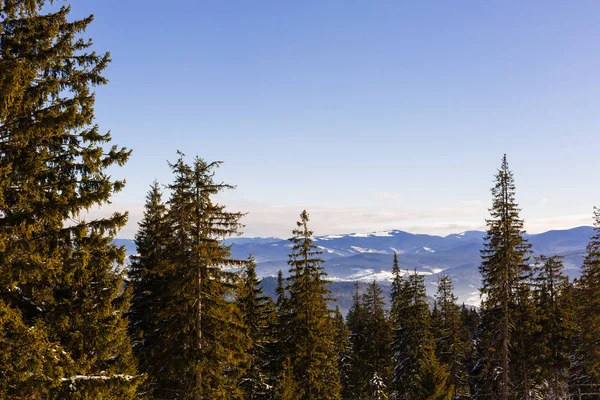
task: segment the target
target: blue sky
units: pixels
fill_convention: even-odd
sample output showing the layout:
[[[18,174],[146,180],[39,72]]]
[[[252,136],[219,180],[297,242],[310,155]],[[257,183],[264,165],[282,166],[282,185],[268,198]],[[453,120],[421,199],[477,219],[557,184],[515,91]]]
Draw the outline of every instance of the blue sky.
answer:
[[[96,117],[102,129],[111,130],[115,142],[135,150],[127,166],[110,171],[116,177],[126,177],[128,187],[114,198],[113,206],[95,213],[128,208],[132,220],[120,236],[133,237],[148,187],[155,178],[166,184],[172,179],[166,161],[175,159],[178,148],[188,155],[225,161],[217,177],[238,187],[220,199],[234,210],[248,211],[245,233],[250,236],[286,236],[304,207],[310,212],[316,233],[364,232],[395,228],[420,233],[442,234],[484,228],[493,176],[505,152],[516,177],[517,197],[530,233],[591,223],[592,206],[600,204],[600,188],[595,177],[600,168],[599,146],[600,66],[599,1],[410,1],[406,0],[234,1],[144,1],[82,0],[72,3],[72,17],[96,14],[88,33],[98,51],[111,51],[113,62],[105,73],[111,83],[97,90]]]

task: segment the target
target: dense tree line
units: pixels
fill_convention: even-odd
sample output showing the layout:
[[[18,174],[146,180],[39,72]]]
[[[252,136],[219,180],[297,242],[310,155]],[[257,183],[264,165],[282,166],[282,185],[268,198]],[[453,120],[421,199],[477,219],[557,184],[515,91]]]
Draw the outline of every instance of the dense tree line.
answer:
[[[209,162],[197,157],[188,165],[183,154],[171,165],[173,182],[153,183],[147,196],[144,216],[135,239],[137,253],[124,273],[125,250],[114,245],[114,238],[127,219],[126,213],[95,219],[84,216],[87,209],[108,203],[112,194],[121,190],[125,182],[110,179],[106,168],[126,163],[130,152],[111,143],[111,138],[94,124],[94,86],[107,83],[102,75],[110,55],[91,52],[91,42],[80,37],[93,18],[68,21],[69,6],[54,7],[43,13],[44,0],[0,0],[0,398],[15,399],[362,399],[567,399],[576,394],[600,391],[600,210],[594,209],[594,236],[590,239],[580,278],[572,283],[564,274],[560,257],[532,254],[515,199],[515,184],[505,156],[496,175],[480,271],[483,277],[480,309],[457,304],[450,276],[440,276],[433,304],[427,297],[424,275],[400,270],[397,255],[390,262],[392,270],[391,297],[387,302],[378,283],[371,282],[363,293],[357,283],[352,306],[345,317],[332,307],[321,252],[314,242],[307,211],[302,212],[290,238],[289,271],[279,273],[275,299],[264,295],[254,259],[234,260],[224,239],[241,234],[243,212],[232,212],[215,200],[218,194],[233,187],[214,179],[220,162]]]

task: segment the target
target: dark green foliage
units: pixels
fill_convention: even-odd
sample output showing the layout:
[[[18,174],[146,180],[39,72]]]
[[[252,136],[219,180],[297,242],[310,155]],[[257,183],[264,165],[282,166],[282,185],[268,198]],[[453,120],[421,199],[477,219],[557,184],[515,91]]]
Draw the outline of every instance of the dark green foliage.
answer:
[[[392,301],[399,308],[391,311],[398,316],[393,346],[394,360],[395,361],[393,380],[395,399],[450,398],[454,388],[448,383],[448,373],[444,367],[440,365],[435,354],[433,338],[430,329],[431,317],[427,302],[425,300],[426,296],[424,278],[415,272],[403,283],[399,283],[399,289],[396,296]]]
[[[268,399],[274,397],[271,389],[273,381],[269,375],[269,345],[272,341],[269,330],[275,316],[275,306],[271,298],[263,295],[261,284],[256,274],[256,264],[251,256],[242,272],[242,282],[238,293],[237,302],[251,345],[247,350],[246,370],[240,379],[240,386],[243,391],[243,398],[247,400]]]
[[[367,288],[366,292],[360,297],[358,283],[356,286],[353,305],[349,311],[347,319],[350,333],[350,341],[352,352],[345,369],[343,383],[343,396],[350,398],[387,398],[391,384],[391,352],[392,330],[387,314],[384,309],[384,301],[381,289],[377,282],[373,281]]]
[[[32,383],[39,377],[39,359],[46,351],[32,352],[47,342],[51,348],[64,350],[64,356],[43,365],[45,378],[28,389],[49,397],[76,399],[85,398],[122,399],[132,397],[138,382],[123,315],[128,306],[128,292],[122,293],[122,276],[114,267],[124,262],[124,251],[111,244],[117,232],[126,222],[127,215],[119,213],[100,219],[86,219],[84,213],[91,208],[108,203],[112,194],[121,190],[125,182],[111,180],[106,171],[111,165],[124,165],[130,154],[126,149],[108,145],[112,138],[94,125],[94,86],[107,83],[102,74],[109,61],[109,55],[91,52],[91,41],[79,37],[91,22],[92,17],[76,21],[68,21],[69,7],[63,6],[45,14],[42,1],[5,1],[0,1],[0,262],[0,299],[12,312],[6,314],[9,322],[0,339],[18,361],[31,367]],[[22,347],[8,332],[21,329],[25,326],[32,330],[19,341],[31,343],[31,347]],[[8,376],[8,372],[19,374],[26,372],[17,368],[5,370],[5,381],[22,381],[19,376]]]
[[[143,393],[151,393],[160,377],[162,365],[157,354],[162,346],[161,332],[157,323],[160,319],[162,305],[165,300],[162,295],[165,283],[164,264],[167,257],[166,248],[169,238],[165,222],[166,208],[162,201],[162,197],[159,185],[155,182],[152,186],[147,196],[144,215],[135,239],[137,250],[137,255],[131,257],[131,264],[128,271],[129,280],[133,293],[129,317],[129,329],[140,372],[147,374],[147,379],[144,385]]]
[[[587,245],[587,254],[584,260],[581,277],[577,283],[575,293],[577,317],[577,333],[575,337],[575,349],[574,366],[575,382],[579,384],[600,384],[600,209],[594,207],[594,234]]]
[[[511,363],[510,368],[514,371],[513,386],[513,393],[526,400],[536,397],[543,385],[536,363],[536,359],[540,352],[540,343],[537,339],[537,335],[541,328],[538,322],[539,317],[537,306],[532,296],[531,284],[532,284],[529,274],[524,274],[516,289],[515,304],[513,312],[514,329],[512,333],[511,346],[512,350]]]
[[[349,383],[349,373],[351,366],[353,353],[350,332],[339,309],[336,305],[333,315],[334,341],[336,348],[336,357],[338,365],[338,372],[340,379],[342,398],[348,397],[345,393],[345,388]]]
[[[469,376],[467,368],[467,359],[470,352],[470,339],[468,331],[462,322],[459,307],[456,303],[457,298],[453,295],[453,284],[451,279],[446,275],[441,275],[438,279],[438,286],[436,297],[435,310],[437,310],[437,318],[433,312],[432,319],[432,325],[435,325],[434,333],[434,337],[436,345],[436,354],[440,362],[447,367],[449,378],[449,382],[454,388],[454,396],[460,398],[466,398],[470,396],[469,380]]]
[[[286,329],[289,333],[291,360],[301,399],[340,399],[340,387],[336,354],[336,347],[333,342],[334,332],[333,324],[326,303],[329,292],[326,287],[325,273],[317,246],[313,244],[312,233],[308,227],[308,213],[303,211],[291,238],[292,251],[289,257],[290,272],[288,288],[289,296],[288,305],[289,323]]]
[[[572,287],[567,278],[562,272],[563,266],[562,261],[558,256],[550,257],[541,256],[536,260],[534,285],[534,298],[537,314],[537,322],[539,328],[531,345],[536,351],[535,355],[544,394],[548,397],[565,398],[568,394],[569,372],[571,365],[571,359],[570,354],[574,320],[574,306],[572,296]]]
[[[364,355],[366,346],[365,327],[365,319],[360,294],[358,281],[356,282],[352,305],[348,312],[346,319],[346,324],[349,331],[349,339],[351,347],[351,351],[349,359],[344,363],[341,376],[342,390],[342,398],[355,398],[360,396],[366,389],[367,383],[363,378],[362,373],[364,365]]]
[[[277,382],[281,375],[284,362],[289,356],[290,352],[289,343],[290,342],[288,330],[289,314],[287,307],[287,300],[285,294],[285,283],[281,269],[279,269],[277,279],[276,296],[273,315],[272,313],[267,329],[269,340],[265,345],[266,349],[266,362],[265,369],[266,373],[269,377],[269,383],[271,387],[278,387]]]
[[[247,350],[250,344],[239,308],[233,301],[238,283],[238,275],[224,267],[240,267],[246,262],[230,258],[229,247],[222,244],[222,239],[237,233],[242,214],[229,212],[221,205],[215,203],[214,196],[232,186],[214,182],[214,171],[220,163],[208,163],[197,157],[190,166],[181,158],[171,166],[176,179],[169,186],[171,193],[165,218],[165,222],[169,237],[165,250],[166,257],[161,265],[161,276],[164,281],[156,324],[162,343],[153,362],[160,367],[154,395],[161,398],[212,399],[230,399],[241,398],[241,391],[238,385],[247,357]]]
[[[373,281],[368,287],[362,298],[362,305],[364,324],[365,350],[364,348],[365,363],[364,368],[361,372],[365,375],[369,383],[369,387],[368,394],[372,395],[376,392],[380,395],[387,393],[390,386],[391,364],[391,352],[392,332],[390,324],[384,308],[384,301],[381,289],[377,282]]]
[[[482,253],[482,262],[480,269],[482,276],[482,328],[484,335],[481,342],[484,367],[482,371],[482,388],[485,393],[496,393],[499,399],[507,400],[513,391],[513,385],[519,381],[515,371],[516,365],[511,364],[511,347],[515,344],[513,334],[517,321],[518,291],[529,270],[527,263],[530,246],[523,237],[523,221],[519,217],[519,210],[515,200],[515,189],[513,175],[504,156],[501,167],[498,171],[492,193],[493,203],[490,209],[490,219],[486,220],[488,228]]]

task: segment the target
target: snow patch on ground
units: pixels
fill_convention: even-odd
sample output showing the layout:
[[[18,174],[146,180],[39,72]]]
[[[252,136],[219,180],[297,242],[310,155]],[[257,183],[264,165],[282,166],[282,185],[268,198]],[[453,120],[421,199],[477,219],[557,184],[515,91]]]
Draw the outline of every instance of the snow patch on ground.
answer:
[[[327,240],[338,239],[343,238],[343,235],[324,235],[326,236],[321,236],[316,238],[315,241],[322,240]]]
[[[325,252],[330,253],[328,254],[333,254],[341,256],[345,256],[345,253],[343,253],[339,251],[321,246],[317,246],[317,247]]]
[[[359,253],[363,253],[382,254],[389,254],[384,250],[379,250],[363,248],[356,246],[351,246],[352,249]]]
[[[479,307],[481,303],[480,291],[475,291],[477,292],[472,292],[466,295],[460,296],[458,296],[458,302],[459,304],[463,303],[467,305]]]
[[[341,282],[356,281],[389,281],[389,282],[393,281],[393,277],[392,272],[383,270],[377,271],[373,269],[364,269],[354,268],[353,271],[357,271],[352,274],[345,277],[328,276],[327,279],[333,281]],[[410,271],[402,270],[400,275],[405,276],[414,273],[414,271]],[[431,272],[417,271],[417,274],[422,275],[431,275]]]
[[[436,251],[428,247],[423,247],[424,250],[428,252],[433,253]]]
[[[440,273],[440,272],[444,271],[444,268],[441,268],[434,267],[430,268],[434,274]]]
[[[393,235],[388,231],[381,231],[379,232],[375,232],[371,234],[372,236],[383,237],[392,237]]]

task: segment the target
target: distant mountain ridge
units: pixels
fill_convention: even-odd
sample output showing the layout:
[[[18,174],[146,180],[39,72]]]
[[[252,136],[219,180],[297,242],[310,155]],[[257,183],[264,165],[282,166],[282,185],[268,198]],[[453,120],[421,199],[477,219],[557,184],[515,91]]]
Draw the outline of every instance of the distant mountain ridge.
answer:
[[[454,281],[456,294],[461,302],[474,305],[479,304],[479,294],[480,276],[478,268],[481,260],[480,253],[486,232],[470,231],[444,236],[410,233],[399,230],[391,230],[368,233],[357,233],[315,236],[315,243],[323,252],[324,265],[331,281],[334,293],[337,281],[342,288],[342,282],[379,280],[385,285],[390,280],[393,252],[397,253],[401,269],[408,271],[416,271],[426,276],[429,296],[435,293],[437,277],[441,273],[448,274]],[[527,234],[526,237],[531,244],[534,255],[559,255],[564,257],[565,271],[571,278],[579,276],[579,270],[589,238],[593,235],[593,228],[588,225],[565,230],[554,230],[538,234]],[[257,261],[257,270],[261,277],[274,276],[280,268],[285,274],[288,269],[287,262],[291,244],[288,240],[277,238],[229,238],[225,242],[231,246],[232,257],[245,259],[251,253]],[[126,246],[128,255],[135,254],[135,246],[131,240],[117,239],[117,244]]]

